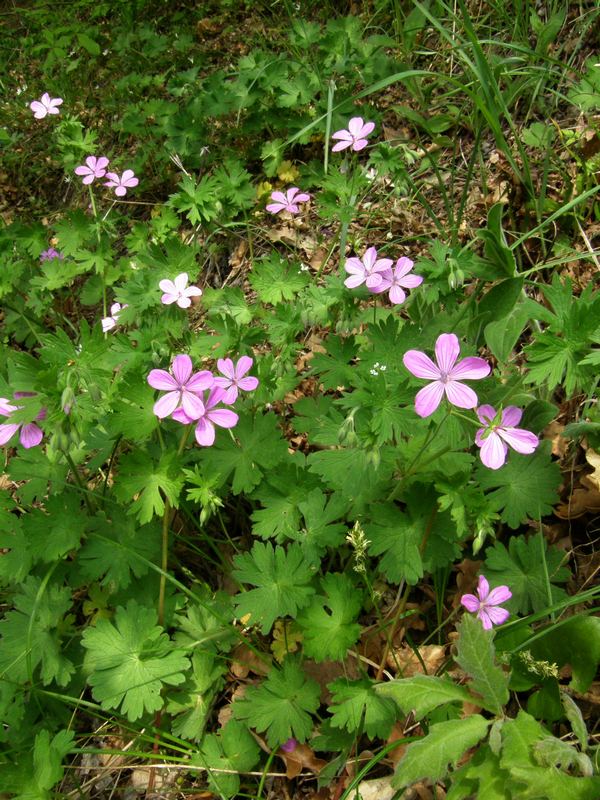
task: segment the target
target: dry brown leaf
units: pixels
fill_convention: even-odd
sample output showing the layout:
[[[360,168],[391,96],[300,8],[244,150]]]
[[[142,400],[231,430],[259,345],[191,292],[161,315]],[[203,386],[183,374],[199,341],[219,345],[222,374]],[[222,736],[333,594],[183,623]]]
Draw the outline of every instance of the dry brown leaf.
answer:
[[[600,455],[591,448],[588,447],[586,453],[586,459],[589,465],[593,468],[593,472],[586,476],[588,482],[598,491],[600,491]]]
[[[392,800],[397,791],[391,785],[392,776],[385,777],[362,781],[358,787],[358,794],[362,800]]]
[[[562,459],[566,454],[569,444],[569,440],[561,435],[564,430],[565,425],[556,421],[552,421],[544,430],[542,435],[544,439],[549,439],[552,444],[552,454]]]
[[[444,646],[438,645],[423,645],[417,648],[426,669],[425,673],[423,666],[413,648],[407,645],[403,645],[402,647],[391,650],[387,658],[387,665],[391,670],[400,674],[404,677],[410,677],[416,674],[435,674],[446,658],[446,651]]]
[[[292,752],[286,752],[280,749],[277,754],[284,762],[286,766],[286,775],[290,780],[296,777],[305,769],[314,774],[318,774],[327,764],[327,761],[317,757],[312,749],[307,744],[298,744]]]
[[[259,658],[254,651],[244,644],[239,644],[233,652],[232,662],[229,669],[236,678],[246,678],[250,672],[260,675],[266,676],[270,669],[270,664]]]

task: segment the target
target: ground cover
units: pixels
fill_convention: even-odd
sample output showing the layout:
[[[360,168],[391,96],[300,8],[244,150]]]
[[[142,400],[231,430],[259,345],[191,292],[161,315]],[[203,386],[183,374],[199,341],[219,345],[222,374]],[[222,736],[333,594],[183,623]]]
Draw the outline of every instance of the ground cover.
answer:
[[[4,10],[0,254],[0,438],[5,468],[0,480],[0,798],[159,797],[351,800],[407,798],[591,798],[598,795],[598,519],[600,500],[598,225],[600,76],[596,3],[373,2],[364,4],[263,2],[180,3],[77,0],[65,5],[34,3]]]

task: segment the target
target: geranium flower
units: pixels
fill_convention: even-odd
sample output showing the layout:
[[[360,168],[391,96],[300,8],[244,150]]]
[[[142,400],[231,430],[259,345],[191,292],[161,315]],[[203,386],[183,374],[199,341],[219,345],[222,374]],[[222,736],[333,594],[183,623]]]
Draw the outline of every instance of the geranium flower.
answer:
[[[355,257],[350,258],[345,261],[344,268],[350,275],[344,282],[344,285],[349,288],[356,288],[364,282],[369,289],[373,290],[379,286],[383,280],[382,273],[391,268],[393,263],[392,259],[385,258],[377,259],[377,251],[375,247],[369,247],[366,251],[362,259]]]
[[[116,302],[112,304],[110,309],[111,315],[105,318],[102,318],[101,323],[103,332],[105,333],[112,329],[117,325],[120,312],[128,307],[128,304],[121,305],[120,303]]]
[[[55,259],[64,260],[64,254],[63,254],[56,250],[52,247],[51,247],[44,251],[40,255],[40,262],[46,261],[50,261]]]
[[[139,181],[132,169],[128,169],[123,172],[122,176],[120,176],[116,173],[110,172],[106,173],[106,177],[108,180],[104,185],[110,188],[114,188],[115,194],[119,197],[125,196],[127,189],[138,185]]]
[[[490,366],[484,359],[476,357],[467,357],[456,363],[460,350],[458,338],[453,334],[441,334],[435,343],[436,364],[425,353],[414,350],[408,350],[402,358],[405,366],[414,376],[434,381],[418,392],[415,399],[415,410],[420,417],[427,417],[436,410],[445,394],[450,403],[460,408],[476,408],[478,401],[477,396],[471,388],[459,382],[464,379],[483,379],[490,373]]]
[[[103,156],[100,157],[90,156],[85,159],[85,164],[77,167],[74,170],[76,174],[83,177],[83,184],[89,185],[97,178],[103,178],[106,174],[106,168],[109,163],[109,159]],[[137,185],[137,179],[135,179],[135,183],[130,185]],[[124,190],[121,194],[125,194]],[[117,195],[120,193],[116,191]]]
[[[214,381],[212,373],[206,370],[192,374],[193,370],[192,361],[188,355],[181,354],[174,357],[171,367],[171,373],[158,369],[151,370],[146,380],[152,388],[168,392],[156,402],[153,408],[154,414],[161,419],[173,415],[176,410],[181,409],[191,421],[198,419],[205,414],[205,406],[198,395],[204,390],[212,386]]]
[[[195,438],[200,446],[210,446],[214,443],[216,434],[215,427],[232,428],[236,425],[239,419],[238,415],[229,409],[215,407],[222,401],[226,390],[216,386],[211,389],[207,399],[203,399],[204,412],[200,418],[192,418],[182,409],[175,410],[172,417],[183,424],[189,424],[198,419],[195,429]]]
[[[403,288],[415,288],[423,282],[423,278],[420,276],[407,274],[412,270],[414,264],[412,260],[406,257],[402,257],[397,260],[395,268],[384,271],[381,275],[381,281],[378,286],[370,289],[375,293],[381,293],[389,290],[389,298],[392,303],[397,304],[402,304],[406,298],[406,294]]]
[[[341,140],[331,148],[333,153],[350,147],[355,151],[359,151],[367,146],[368,142],[366,137],[375,129],[375,122],[364,122],[362,117],[352,117],[348,124],[348,129],[339,130],[332,134],[332,139]]]
[[[299,208],[298,203],[302,203],[306,202],[310,199],[310,195],[306,193],[301,193],[299,187],[292,187],[284,193],[280,191],[274,191],[271,195],[271,199],[276,202],[267,205],[266,210],[272,213],[276,214],[284,210],[294,214],[299,212]]]
[[[252,391],[256,389],[259,383],[258,378],[251,376],[243,377],[251,368],[253,364],[253,359],[247,356],[241,356],[236,365],[228,358],[218,360],[217,365],[218,369],[224,377],[217,376],[214,381],[215,385],[224,389],[225,392],[222,398],[222,402],[227,405],[233,404],[236,400],[238,396],[238,390],[248,391]]]
[[[59,114],[59,107],[63,102],[63,98],[51,98],[49,94],[46,91],[39,100],[35,100],[30,103],[30,107],[33,112],[36,119],[40,119],[45,118],[48,114],[55,115]]]
[[[510,615],[508,610],[497,607],[511,598],[512,594],[508,586],[502,585],[490,591],[489,583],[484,576],[480,574],[478,583],[477,596],[468,593],[462,596],[460,602],[470,613],[475,613],[482,623],[484,629],[489,630],[495,625],[503,624]]]
[[[193,286],[187,286],[188,282],[188,274],[185,272],[180,274],[172,281],[169,279],[164,279],[159,282],[159,287],[164,293],[161,298],[162,304],[173,304],[175,301],[180,308],[188,308],[191,304],[191,296],[202,296],[202,291],[199,287]]]
[[[479,429],[476,434],[475,441],[480,448],[480,457],[483,464],[490,469],[496,470],[503,466],[506,460],[509,445],[518,453],[525,454],[532,454],[540,443],[538,437],[530,431],[516,427],[522,418],[522,410],[514,406],[508,406],[502,412],[500,420],[497,420],[497,413],[494,407],[487,405],[483,405],[476,409],[478,417],[485,427]]]
[[[28,423],[12,423],[8,422],[0,425],[0,446],[7,444],[17,431],[20,429],[20,434],[19,438],[22,446],[27,449],[39,445],[43,437],[43,432],[34,422]],[[0,415],[7,417],[9,419],[13,412],[22,408],[22,406],[14,405],[10,404],[6,398],[0,398]],[[16,392],[14,395],[15,399],[22,397],[30,397],[35,396],[35,392]],[[45,419],[47,411],[43,407],[36,417],[36,421]]]

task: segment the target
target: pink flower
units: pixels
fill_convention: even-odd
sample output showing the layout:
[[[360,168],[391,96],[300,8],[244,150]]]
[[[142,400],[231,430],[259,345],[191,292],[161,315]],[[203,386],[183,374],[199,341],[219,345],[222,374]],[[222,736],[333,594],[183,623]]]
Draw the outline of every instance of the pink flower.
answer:
[[[8,422],[0,425],[0,446],[6,444],[20,428],[21,429],[19,439],[23,447],[27,449],[39,445],[43,437],[43,431],[33,422],[25,424],[21,423],[12,423]],[[6,398],[0,398],[0,415],[10,418],[13,412],[22,408],[22,406],[11,405]],[[34,392],[15,392],[15,398],[36,396]],[[47,413],[45,408],[42,408],[36,417],[36,421],[45,419]]]
[[[226,391],[215,385],[210,391],[207,399],[203,399],[203,415],[199,418],[191,418],[183,409],[179,409],[173,413],[173,418],[184,424],[189,424],[198,419],[195,429],[195,438],[200,446],[211,446],[215,440],[215,425],[224,428],[233,428],[237,423],[239,419],[238,415],[229,409],[215,407],[222,401]]]
[[[121,304],[117,302],[112,304],[110,309],[111,315],[101,320],[102,329],[104,333],[105,333],[112,329],[117,325],[120,312],[128,307],[128,303],[121,306]]]
[[[507,585],[502,585],[490,591],[489,583],[484,576],[480,574],[478,583],[477,596],[470,594],[463,595],[460,602],[469,612],[475,613],[482,623],[484,629],[489,630],[495,625],[503,624],[510,615],[508,610],[496,607],[512,598],[512,594]]]
[[[124,171],[121,177],[116,173],[110,172],[106,173],[106,177],[108,180],[104,185],[110,188],[114,188],[115,194],[119,197],[125,196],[127,189],[138,185],[139,181],[132,170],[129,169]]]
[[[191,304],[191,296],[202,296],[202,290],[195,286],[187,286],[188,282],[188,274],[185,272],[180,274],[172,281],[168,279],[164,279],[159,282],[159,287],[164,293],[161,298],[161,302],[168,305],[176,302],[180,308],[188,308]]]
[[[488,363],[483,359],[476,357],[465,358],[456,364],[460,349],[458,338],[453,334],[441,334],[435,343],[436,364],[425,353],[414,350],[407,351],[403,358],[404,365],[416,377],[434,381],[418,392],[415,399],[415,410],[420,417],[427,417],[436,410],[445,394],[450,403],[460,408],[473,409],[478,403],[477,394],[470,388],[459,381],[466,379],[481,379],[486,377],[491,371]]]
[[[63,254],[56,250],[52,246],[45,251],[40,254],[40,262],[55,260],[54,259],[64,260],[64,254]]]
[[[80,176],[84,176],[82,182],[87,185],[91,184],[96,178],[103,178],[106,174],[106,168],[109,163],[109,159],[103,156],[100,157],[90,156],[85,159],[85,164],[75,168],[75,173]],[[120,192],[116,190],[116,194],[125,194],[125,191]],[[137,179],[135,179],[135,183],[126,185],[137,185]],[[117,178],[116,174],[114,177]]]
[[[215,377],[214,385],[220,387],[225,390],[222,400],[224,404],[229,405],[233,404],[237,398],[239,389],[246,391],[252,391],[256,389],[259,383],[258,379],[251,376],[243,377],[250,369],[253,364],[253,359],[247,356],[242,356],[234,367],[232,359],[219,359],[217,363],[218,369],[224,377]]]
[[[191,421],[198,419],[205,414],[205,406],[198,395],[213,385],[214,379],[211,371],[203,371],[192,374],[193,369],[191,358],[187,355],[182,354],[174,357],[171,367],[172,374],[164,370],[156,369],[152,370],[147,377],[147,381],[152,388],[168,392],[154,404],[153,411],[156,416],[162,419],[171,415],[176,419],[174,412],[181,409]]]
[[[478,418],[486,427],[479,429],[476,434],[475,441],[480,448],[480,458],[485,466],[494,470],[498,469],[504,465],[508,451],[508,445],[520,454],[532,454],[540,443],[538,437],[530,431],[515,427],[520,422],[523,412],[515,406],[509,406],[503,410],[499,420],[495,408],[489,405],[481,405],[476,411]]]
[[[344,268],[350,275],[344,282],[344,285],[349,288],[355,288],[364,283],[372,291],[379,287],[383,281],[382,274],[391,268],[393,263],[392,259],[385,258],[381,259],[377,259],[377,251],[375,247],[369,247],[366,251],[362,259],[355,257],[350,258],[345,261]]]
[[[47,92],[42,95],[39,101],[37,100],[31,102],[30,107],[33,112],[36,119],[40,119],[45,118],[48,114],[55,115],[59,114],[59,107],[63,102],[63,98],[51,98]]]
[[[354,151],[359,151],[367,146],[368,142],[366,137],[375,129],[375,122],[364,122],[362,117],[352,117],[348,124],[348,129],[342,129],[332,134],[332,138],[340,140],[333,146],[332,151],[335,152],[351,147]]]
[[[284,193],[280,191],[276,191],[271,194],[271,199],[276,202],[267,205],[266,210],[276,215],[283,210],[293,214],[298,213],[300,209],[297,204],[306,202],[310,199],[310,195],[306,193],[300,193],[299,187],[292,187]]]
[[[403,289],[406,288],[415,288],[423,282],[423,278],[420,276],[407,274],[412,270],[414,264],[411,259],[401,256],[398,260],[394,269],[387,270],[381,274],[381,281],[378,286],[371,288],[372,293],[380,293],[389,290],[389,298],[392,303],[397,304],[402,304],[406,298],[406,294]]]

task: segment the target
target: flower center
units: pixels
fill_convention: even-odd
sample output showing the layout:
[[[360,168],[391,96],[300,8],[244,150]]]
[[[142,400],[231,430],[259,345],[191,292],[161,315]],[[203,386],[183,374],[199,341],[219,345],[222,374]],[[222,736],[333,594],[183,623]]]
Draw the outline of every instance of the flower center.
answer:
[[[444,371],[440,371],[440,376],[439,380],[444,384],[446,384],[450,382],[450,378],[448,373]]]

